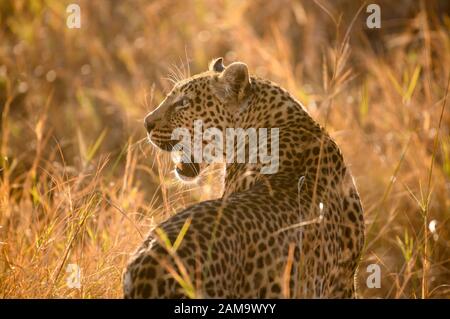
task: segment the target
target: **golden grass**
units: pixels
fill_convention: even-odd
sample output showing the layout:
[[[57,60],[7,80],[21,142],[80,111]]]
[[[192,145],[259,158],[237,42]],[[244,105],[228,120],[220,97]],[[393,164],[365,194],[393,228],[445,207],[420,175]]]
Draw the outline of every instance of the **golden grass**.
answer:
[[[253,73],[279,83],[303,102],[314,118],[327,127],[341,147],[355,177],[365,209],[367,240],[358,278],[360,297],[423,298],[450,297],[450,112],[444,102],[450,74],[450,19],[446,1],[380,1],[383,21],[381,30],[368,30],[364,25],[366,14],[358,1],[146,1],[79,1],[82,13],[82,29],[67,29],[65,8],[72,1],[0,1],[0,110],[1,114],[0,169],[0,297],[39,298],[113,298],[121,296],[121,273],[130,253],[136,248],[150,227],[191,203],[216,197],[220,192],[220,168],[211,167],[202,181],[193,185],[182,185],[174,179],[169,156],[147,146],[142,120],[146,113],[157,105],[172,84],[166,77],[175,78],[203,71],[213,57],[224,56],[226,64],[237,59],[246,62]],[[368,289],[366,268],[371,262],[381,265],[382,280],[381,289]],[[80,289],[68,289],[66,267],[74,263],[81,267],[82,284]],[[188,290],[194,290],[182,275],[173,271]],[[435,230],[429,227],[431,221],[437,221]],[[177,242],[168,248],[176,252]]]

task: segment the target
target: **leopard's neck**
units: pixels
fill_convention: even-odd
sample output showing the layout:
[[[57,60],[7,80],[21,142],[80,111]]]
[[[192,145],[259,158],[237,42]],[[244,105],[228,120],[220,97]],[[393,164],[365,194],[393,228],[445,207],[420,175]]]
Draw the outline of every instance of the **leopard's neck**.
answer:
[[[286,91],[270,81],[252,78],[252,94],[244,106],[240,108],[235,127],[241,128],[245,130],[256,129],[258,141],[257,147],[258,153],[258,163],[249,163],[249,140],[246,136],[245,163],[230,163],[226,165],[224,197],[236,192],[246,191],[258,181],[262,179],[270,181],[278,176],[287,174],[293,176],[293,183],[296,183],[297,177],[305,173],[305,168],[301,160],[303,151],[319,144],[322,136],[328,137],[318,123],[314,121],[301,104]],[[261,135],[264,135],[264,129],[266,129],[268,155],[273,158],[277,157],[277,161],[273,160],[262,163],[260,159],[260,147]],[[272,137],[278,138],[278,143],[274,143],[275,149],[272,149]],[[262,170],[266,166],[266,175]],[[278,156],[276,153],[278,145]],[[278,137],[275,131],[278,130]]]

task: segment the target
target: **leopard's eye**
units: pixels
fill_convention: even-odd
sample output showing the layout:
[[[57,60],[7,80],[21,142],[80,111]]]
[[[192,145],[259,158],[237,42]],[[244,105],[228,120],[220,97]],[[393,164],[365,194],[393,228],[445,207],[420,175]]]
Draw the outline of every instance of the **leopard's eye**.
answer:
[[[175,108],[175,112],[176,111],[189,107],[190,103],[190,99],[186,97],[184,97],[178,101],[174,104]]]

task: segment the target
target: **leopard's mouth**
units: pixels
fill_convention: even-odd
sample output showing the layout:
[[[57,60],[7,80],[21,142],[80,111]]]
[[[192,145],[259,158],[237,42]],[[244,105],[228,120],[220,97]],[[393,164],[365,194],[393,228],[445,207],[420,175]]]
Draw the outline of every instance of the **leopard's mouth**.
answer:
[[[181,161],[175,165],[175,173],[177,177],[181,180],[185,182],[189,182],[194,180],[200,173],[200,167],[199,163],[195,163],[193,158],[189,161]],[[148,135],[148,139],[150,143],[159,149],[169,152],[173,152],[175,147],[180,141],[171,139],[164,139],[157,137],[150,133]]]
[[[179,140],[167,139],[163,139],[159,137],[154,136],[151,132],[150,134],[146,134],[148,135],[148,139],[152,145],[164,151],[171,152],[172,152],[174,148],[179,142]]]

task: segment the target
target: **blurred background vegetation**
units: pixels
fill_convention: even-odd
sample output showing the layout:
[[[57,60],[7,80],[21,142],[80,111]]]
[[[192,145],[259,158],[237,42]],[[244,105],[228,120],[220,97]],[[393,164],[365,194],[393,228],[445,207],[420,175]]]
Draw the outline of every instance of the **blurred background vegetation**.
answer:
[[[61,1],[51,0],[0,0],[0,7],[0,297],[75,298],[121,297],[121,273],[128,257],[151,226],[189,204],[220,195],[220,168],[211,169],[197,184],[182,185],[174,179],[169,156],[153,149],[145,140],[143,117],[156,106],[171,87],[170,76],[194,74],[205,70],[212,57],[224,56],[226,64],[239,60],[248,64],[252,73],[279,83],[295,95],[338,142],[353,173],[362,198],[367,225],[367,242],[358,277],[360,297],[369,298],[450,298],[450,112],[447,106],[442,115],[450,71],[450,2],[434,0],[377,1],[381,8],[381,29],[367,29],[365,3],[356,0],[318,1],[248,1],[220,0],[190,1],[98,0]],[[66,6],[75,2],[81,7],[81,29],[69,29],[66,25]],[[81,266],[82,289],[68,289],[66,268],[71,262]],[[366,266],[373,263],[380,265],[382,274],[381,289],[368,289]]]

